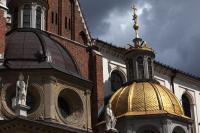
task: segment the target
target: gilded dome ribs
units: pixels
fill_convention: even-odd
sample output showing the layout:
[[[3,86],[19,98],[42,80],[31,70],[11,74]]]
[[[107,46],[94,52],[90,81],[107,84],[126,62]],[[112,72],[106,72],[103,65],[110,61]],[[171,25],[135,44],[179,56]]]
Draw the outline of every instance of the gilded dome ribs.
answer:
[[[111,106],[112,108],[115,113],[116,114],[117,109],[116,111],[117,103],[118,98],[116,101],[116,97],[120,98],[116,95],[119,95],[121,93],[122,89],[119,89],[111,98],[109,102],[109,104],[113,105]]]
[[[149,83],[153,88],[155,92],[157,99],[160,111],[161,110],[163,110],[162,100],[160,95],[158,91],[157,92],[157,87],[155,86],[151,83]]]
[[[111,98],[109,102],[111,105],[113,110],[116,117],[126,116],[133,115],[145,115],[154,114],[158,115],[166,113],[178,116],[184,116],[183,111],[180,109],[182,108],[178,100],[173,93],[172,93],[165,87],[159,84],[151,82],[144,82],[136,83],[138,82],[133,82],[133,83],[125,87],[121,87]]]
[[[174,112],[175,113],[176,113],[173,101],[170,96],[168,92],[169,91],[166,91],[163,87],[163,89],[169,98],[171,102]]]
[[[134,82],[131,86],[131,91],[130,89],[131,93],[130,91],[128,99],[129,103],[129,110],[127,111],[131,112],[133,109],[133,105],[132,107],[133,102],[133,98],[134,92],[135,84]]]
[[[116,104],[115,112],[117,112],[117,114],[120,113],[119,110],[116,110],[122,108],[120,106],[118,107],[119,104],[118,104],[120,100],[121,96],[123,93],[128,87],[124,88],[120,93],[119,98],[118,96]],[[126,105],[122,105],[125,106],[126,106]],[[128,106],[129,105],[127,105],[127,106]]]
[[[145,91],[144,83],[143,85],[142,83],[143,88],[144,98],[144,104],[145,114],[147,112],[146,105],[146,104]]]

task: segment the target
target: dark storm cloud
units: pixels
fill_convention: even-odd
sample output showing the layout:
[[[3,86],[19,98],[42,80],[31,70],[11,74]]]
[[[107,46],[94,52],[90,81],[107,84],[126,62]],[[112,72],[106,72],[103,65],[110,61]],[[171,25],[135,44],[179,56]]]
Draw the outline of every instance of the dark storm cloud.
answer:
[[[200,37],[200,0],[140,0],[136,1],[138,8],[143,10],[140,12],[139,21],[141,26],[140,31],[142,38],[148,42],[157,52],[157,60],[161,62],[191,73],[200,76]],[[126,14],[131,11],[130,7],[133,0],[81,0],[82,6],[88,22],[89,27],[93,37],[101,37],[100,39],[112,42],[114,44],[121,44],[121,46],[125,46],[133,38],[132,35],[131,14]],[[117,28],[121,26],[121,29]]]
[[[108,15],[111,11],[115,9],[123,11],[127,9],[126,8],[129,4],[130,6],[130,1],[118,0],[80,0],[84,14],[88,20],[88,24],[93,35],[97,36],[101,34],[103,34],[107,31],[104,29],[107,29],[110,25],[111,24],[101,21],[105,18],[109,16]]]

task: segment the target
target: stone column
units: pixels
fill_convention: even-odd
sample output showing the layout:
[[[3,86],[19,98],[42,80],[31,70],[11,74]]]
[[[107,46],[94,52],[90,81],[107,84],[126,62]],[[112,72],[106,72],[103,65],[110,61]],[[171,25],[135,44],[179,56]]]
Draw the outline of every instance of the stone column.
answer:
[[[170,131],[171,125],[171,121],[167,120],[164,120],[161,122],[162,126],[162,132],[165,133],[170,133],[171,129]]]
[[[55,95],[56,91],[55,93],[56,87],[56,78],[54,77],[44,77],[44,102],[45,114],[44,119],[51,121],[56,121],[56,120],[55,111],[56,113],[55,106]]]
[[[84,127],[90,130],[92,130],[91,119],[91,101],[90,103],[91,91],[90,90],[86,90],[85,93],[85,97],[86,105],[85,103],[86,107],[86,111],[85,109],[86,117],[85,115],[86,119],[86,125],[85,126],[87,127]]]

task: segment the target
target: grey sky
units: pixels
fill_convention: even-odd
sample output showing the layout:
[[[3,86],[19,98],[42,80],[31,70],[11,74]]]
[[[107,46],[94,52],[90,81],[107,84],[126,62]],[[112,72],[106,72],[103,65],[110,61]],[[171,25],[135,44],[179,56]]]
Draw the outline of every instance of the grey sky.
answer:
[[[157,56],[157,60],[163,63],[185,71],[196,75],[200,76],[200,9],[200,0],[137,0],[135,2],[138,8],[139,19],[140,29],[140,36],[156,50]],[[125,47],[129,43],[130,43],[134,36],[134,33],[132,27],[132,13],[131,6],[134,0],[81,0],[82,7],[91,33],[94,38],[98,38],[105,41],[112,43],[119,46]]]

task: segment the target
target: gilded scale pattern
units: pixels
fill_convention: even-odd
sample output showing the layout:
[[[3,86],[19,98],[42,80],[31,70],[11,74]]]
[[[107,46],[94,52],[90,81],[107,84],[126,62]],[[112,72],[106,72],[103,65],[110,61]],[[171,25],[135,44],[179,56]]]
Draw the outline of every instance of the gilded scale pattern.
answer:
[[[149,82],[135,83],[135,82],[130,85],[125,87],[123,87],[116,92],[111,98],[109,102],[116,117],[132,115],[139,115],[158,114],[162,114],[167,113],[185,117],[184,116],[184,113],[181,105],[175,95],[169,90],[165,87],[159,84]]]

